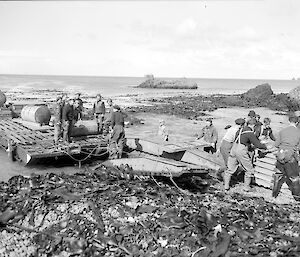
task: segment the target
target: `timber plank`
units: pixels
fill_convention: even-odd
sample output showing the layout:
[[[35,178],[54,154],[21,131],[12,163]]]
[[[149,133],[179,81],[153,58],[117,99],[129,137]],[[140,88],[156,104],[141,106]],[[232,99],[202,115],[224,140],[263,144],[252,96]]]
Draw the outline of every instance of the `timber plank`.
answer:
[[[260,162],[256,162],[255,165],[264,169],[267,169],[273,171],[275,167],[275,165],[267,164],[269,163]]]
[[[266,174],[264,175],[272,176],[275,172],[276,171],[267,169],[257,166],[255,166],[255,171],[259,173]]]
[[[273,165],[277,164],[276,163],[276,159],[264,158],[258,158],[257,157],[256,162],[260,162],[267,163]]]

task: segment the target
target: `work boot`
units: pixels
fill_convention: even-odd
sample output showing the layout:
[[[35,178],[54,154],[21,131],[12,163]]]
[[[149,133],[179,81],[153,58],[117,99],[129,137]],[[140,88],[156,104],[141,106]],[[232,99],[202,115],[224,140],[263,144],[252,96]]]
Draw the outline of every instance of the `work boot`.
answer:
[[[225,172],[224,175],[223,180],[224,178],[224,188],[227,192],[229,190],[230,186],[231,174],[229,174]]]
[[[252,188],[251,188],[250,184],[251,184],[252,177],[245,176],[244,179],[244,191],[249,192],[251,192],[256,191]]]

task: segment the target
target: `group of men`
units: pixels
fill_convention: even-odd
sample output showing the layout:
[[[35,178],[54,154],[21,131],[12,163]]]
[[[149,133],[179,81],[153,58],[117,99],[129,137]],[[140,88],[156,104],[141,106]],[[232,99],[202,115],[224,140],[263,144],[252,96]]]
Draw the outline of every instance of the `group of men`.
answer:
[[[220,151],[224,159],[226,167],[223,178],[225,191],[230,188],[230,180],[237,170],[238,166],[241,165],[245,171],[244,182],[244,189],[247,191],[251,190],[250,183],[255,171],[253,163],[253,159],[255,152],[259,154],[270,151],[274,152],[277,159],[273,184],[273,197],[277,197],[284,182],[287,184],[295,199],[299,201],[300,191],[300,183],[299,179],[300,171],[299,167],[300,159],[299,155],[300,145],[300,130],[297,126],[299,125],[299,118],[294,114],[289,115],[289,125],[285,128],[281,130],[276,138],[273,134],[270,124],[271,120],[269,118],[265,118],[262,124],[260,121],[260,116],[256,115],[254,111],[250,111],[248,115],[247,119],[239,119],[235,120],[236,125],[230,128],[225,135],[221,144]],[[268,144],[272,141],[275,141],[274,144]]]
[[[248,191],[252,190],[250,184],[255,171],[254,166],[254,156],[263,157],[267,152],[274,151],[277,159],[275,173],[274,175],[273,196],[277,197],[280,191],[282,184],[286,182],[296,200],[300,197],[300,182],[299,177],[300,171],[298,163],[300,160],[299,152],[300,148],[300,128],[299,118],[294,114],[289,116],[289,126],[280,131],[276,139],[270,126],[271,121],[270,118],[264,118],[263,122],[260,121],[260,115],[251,110],[246,118],[237,118],[234,125],[225,126],[226,132],[222,140],[218,151],[224,159],[225,166],[223,169],[223,174],[224,188],[226,191],[230,189],[230,184],[231,178],[237,174],[238,167],[240,166],[245,170],[244,181],[244,190]],[[217,152],[216,146],[218,138],[218,133],[211,119],[206,119],[207,123],[197,138],[203,138],[207,145],[203,150],[213,153]]]
[[[229,190],[231,177],[234,175],[240,165],[242,166],[245,172],[244,179],[244,188],[246,192],[251,190],[250,184],[255,171],[253,163],[254,159],[255,149],[259,149],[262,151],[266,151],[270,146],[266,144],[269,140],[275,140],[272,130],[270,127],[270,119],[268,118],[264,119],[264,124],[260,122],[260,116],[256,115],[254,111],[250,111],[246,119],[239,118],[235,120],[235,125],[229,128],[222,141],[220,148],[220,152],[223,157],[225,165],[225,170],[223,178],[224,180],[224,186],[225,190]]]
[[[71,143],[71,138],[72,129],[75,123],[82,118],[83,105],[83,101],[80,97],[81,93],[77,93],[74,98],[68,98],[67,94],[62,94],[64,95],[56,97],[56,103],[54,107],[54,141],[57,146],[62,134],[63,143]]]
[[[107,101],[109,109],[107,114],[104,101],[102,100],[102,96],[98,94],[94,103],[92,111],[94,116],[94,119],[97,124],[97,132],[100,133],[111,130],[110,137],[110,143],[109,147],[110,151],[110,158],[120,158],[122,154],[125,136],[124,125],[124,119],[126,116],[118,105],[113,105],[111,98]],[[54,142],[58,146],[61,136],[63,144],[67,144],[71,142],[72,130],[77,121],[82,120],[83,116],[83,100],[80,98],[81,94],[77,93],[74,98],[68,98],[66,93],[57,97],[55,106],[54,107]]]

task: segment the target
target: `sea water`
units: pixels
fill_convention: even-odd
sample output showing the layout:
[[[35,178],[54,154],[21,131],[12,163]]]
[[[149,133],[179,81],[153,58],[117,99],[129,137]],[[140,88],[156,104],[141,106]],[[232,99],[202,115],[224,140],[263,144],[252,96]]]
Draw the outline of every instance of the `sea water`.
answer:
[[[33,75],[0,75],[0,89],[6,92],[23,92],[35,90],[48,90],[72,92],[80,92],[84,94],[95,94],[99,93],[107,97],[136,94],[145,95],[166,93],[175,94],[179,92],[185,92],[207,94],[222,94],[243,93],[249,89],[261,84],[266,83],[270,84],[275,93],[286,93],[296,87],[300,86],[300,80],[279,80],[257,79],[228,79],[196,78],[187,78],[188,82],[199,84],[197,90],[171,89],[154,89],[136,88],[141,82],[145,81],[145,77],[114,77],[80,76],[67,76]],[[177,79],[175,78],[161,78],[166,80]]]

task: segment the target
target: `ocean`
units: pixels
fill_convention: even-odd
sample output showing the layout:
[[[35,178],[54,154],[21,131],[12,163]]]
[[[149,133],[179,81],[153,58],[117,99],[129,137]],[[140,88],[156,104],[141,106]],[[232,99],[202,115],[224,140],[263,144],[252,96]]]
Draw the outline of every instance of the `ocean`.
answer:
[[[222,79],[188,78],[188,81],[198,83],[198,90],[166,89],[161,89],[157,90],[137,88],[135,87],[146,79],[143,77],[120,77],[86,76],[63,76],[41,75],[0,75],[0,90],[10,93],[17,92],[53,90],[71,92],[80,92],[91,95],[100,93],[105,97],[128,95],[143,95],[167,93],[175,94],[178,92],[186,92],[206,94],[223,94],[242,93],[260,84],[269,83],[275,93],[286,93],[296,87],[300,86],[300,80],[275,80],[253,79]],[[175,78],[161,78],[164,79],[177,79]]]

